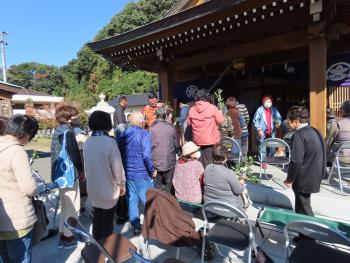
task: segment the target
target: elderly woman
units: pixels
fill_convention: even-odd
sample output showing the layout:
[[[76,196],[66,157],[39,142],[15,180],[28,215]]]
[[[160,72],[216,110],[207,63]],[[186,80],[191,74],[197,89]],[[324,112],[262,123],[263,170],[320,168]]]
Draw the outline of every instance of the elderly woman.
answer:
[[[198,160],[200,157],[200,147],[196,145],[192,142],[186,142],[182,148],[182,157],[178,161],[175,168],[175,172],[173,180],[173,184],[175,191],[175,196],[179,199],[187,202],[196,203],[202,203],[202,184],[204,169],[202,165]]]
[[[0,262],[31,262],[32,241],[34,225],[37,219],[31,197],[37,195],[39,191],[38,186],[32,174],[27,154],[23,146],[32,140],[38,130],[38,123],[33,117],[26,115],[14,115],[9,120],[4,132],[4,136],[0,136],[0,169],[1,173],[0,180]]]
[[[328,162],[333,162],[335,158],[336,153],[342,144],[350,140],[350,100],[343,103],[340,109],[340,115],[343,118],[337,121],[333,121],[330,125],[329,131],[328,131],[326,139],[326,143],[328,159]],[[349,164],[350,162],[350,149],[345,149],[340,152],[339,158],[341,162]]]
[[[222,144],[216,144],[213,149],[213,164],[209,164],[206,168],[204,172],[204,204],[213,201],[220,201],[231,205],[239,208],[243,208],[243,202],[240,196],[244,190],[244,179],[239,180],[236,174],[232,170],[225,167],[225,163],[227,159],[228,155],[228,151]]]

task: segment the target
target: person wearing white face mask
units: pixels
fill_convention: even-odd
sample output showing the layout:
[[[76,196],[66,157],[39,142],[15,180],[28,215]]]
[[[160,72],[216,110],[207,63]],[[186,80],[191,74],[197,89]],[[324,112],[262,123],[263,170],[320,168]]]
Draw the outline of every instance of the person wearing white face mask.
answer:
[[[204,170],[202,163],[198,161],[201,155],[200,151],[200,147],[190,141],[191,142],[186,142],[182,148],[182,157],[178,160],[175,168],[175,172],[173,180],[173,184],[175,191],[175,196],[179,199],[187,202],[196,203],[202,203],[202,185]]]
[[[264,140],[268,138],[275,138],[277,130],[281,124],[281,116],[277,108],[272,105],[272,97],[267,95],[262,98],[263,105],[258,108],[254,116],[253,123],[257,131],[257,136],[258,144]],[[263,157],[267,154],[269,155],[274,153],[267,152],[266,148],[261,150]],[[266,165],[263,164],[263,169],[266,169]]]

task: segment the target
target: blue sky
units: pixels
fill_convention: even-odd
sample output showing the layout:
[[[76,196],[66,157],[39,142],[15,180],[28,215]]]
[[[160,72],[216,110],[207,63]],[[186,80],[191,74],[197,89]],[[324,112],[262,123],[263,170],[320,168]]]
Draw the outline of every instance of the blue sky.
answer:
[[[27,62],[35,62],[53,65],[61,66],[65,65],[68,61],[76,57],[76,54],[83,44],[91,40],[100,29],[109,22],[113,15],[119,12],[129,0],[38,0],[1,0],[0,21],[0,30],[9,33],[6,40],[9,44],[6,48],[6,54],[7,66]]]

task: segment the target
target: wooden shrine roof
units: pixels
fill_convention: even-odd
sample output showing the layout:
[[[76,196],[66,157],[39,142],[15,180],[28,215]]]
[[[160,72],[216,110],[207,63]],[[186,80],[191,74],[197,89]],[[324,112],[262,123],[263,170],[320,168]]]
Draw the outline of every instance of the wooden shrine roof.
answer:
[[[179,12],[147,25],[125,33],[100,41],[89,43],[88,46],[108,60],[113,62],[121,67],[141,69],[154,72],[158,72],[166,68],[174,71],[207,64],[210,62],[215,63],[225,60],[262,54],[303,47],[308,45],[308,26],[313,22],[310,13],[310,0],[212,0],[190,8]],[[340,23],[350,23],[350,0],[323,0],[328,13],[322,12],[323,20],[327,20],[331,18]],[[232,46],[237,46],[236,53],[232,54]],[[316,0],[311,0],[312,4]]]

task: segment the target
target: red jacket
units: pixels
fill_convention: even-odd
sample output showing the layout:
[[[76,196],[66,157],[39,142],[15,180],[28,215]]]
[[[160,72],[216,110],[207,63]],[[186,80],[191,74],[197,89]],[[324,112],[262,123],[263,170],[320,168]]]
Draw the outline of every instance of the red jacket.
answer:
[[[193,135],[193,139],[194,143],[200,146],[213,145],[220,142],[220,134],[218,126],[224,122],[224,118],[222,113],[218,109],[215,105],[205,101],[197,101],[194,106],[190,109],[188,118],[187,122],[192,128]]]

